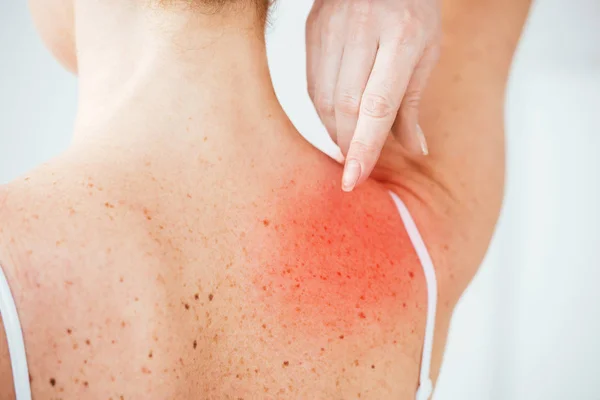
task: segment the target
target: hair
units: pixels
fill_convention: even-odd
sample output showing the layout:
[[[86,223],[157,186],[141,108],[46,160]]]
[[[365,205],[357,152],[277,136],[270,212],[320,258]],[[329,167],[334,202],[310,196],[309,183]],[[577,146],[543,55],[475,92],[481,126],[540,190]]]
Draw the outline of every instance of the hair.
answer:
[[[159,3],[163,6],[176,5],[174,4],[185,5],[190,7],[197,8],[203,12],[208,13],[233,12],[246,12],[248,11],[255,12],[263,24],[266,23],[269,9],[276,0],[159,0]]]

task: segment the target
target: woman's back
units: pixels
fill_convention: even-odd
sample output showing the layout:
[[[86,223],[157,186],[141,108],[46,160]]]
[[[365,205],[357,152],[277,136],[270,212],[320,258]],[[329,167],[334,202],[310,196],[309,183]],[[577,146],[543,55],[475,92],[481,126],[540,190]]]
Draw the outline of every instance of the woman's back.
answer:
[[[340,192],[341,167],[307,144],[291,125],[272,91],[260,17],[231,9],[206,15],[180,5],[162,9],[117,2],[83,2],[73,9],[77,49],[53,48],[61,60],[79,73],[80,98],[73,145],[64,154],[0,190],[0,264],[8,278],[23,328],[34,398],[163,399],[262,399],[413,398],[417,387],[428,302],[423,273],[388,189],[401,196],[417,223],[436,267],[439,295],[431,378],[436,379],[453,306],[476,270],[487,247],[498,214],[502,190],[502,96],[510,62],[528,6],[527,0],[498,5],[492,1],[474,8],[469,0],[449,0],[444,22],[446,55],[433,75],[420,113],[432,152],[426,160],[410,158],[394,143],[384,147],[374,178],[349,194]],[[4,337],[0,339],[0,399],[13,397],[9,359]],[[44,0],[41,11],[56,11]],[[480,47],[500,49],[484,55]]]
[[[405,383],[417,381],[426,299],[423,276],[388,190],[373,181],[351,194],[343,194],[339,187],[341,168],[314,149],[279,131],[280,136],[291,138],[289,145],[276,144],[286,152],[278,155],[267,145],[258,152],[232,157],[214,152],[214,159],[199,157],[194,164],[182,160],[187,154],[141,148],[131,151],[92,149],[67,153],[5,189],[1,248],[2,264],[16,285],[16,298],[24,329],[35,396],[74,398],[234,398],[353,398],[396,398],[415,389]]]

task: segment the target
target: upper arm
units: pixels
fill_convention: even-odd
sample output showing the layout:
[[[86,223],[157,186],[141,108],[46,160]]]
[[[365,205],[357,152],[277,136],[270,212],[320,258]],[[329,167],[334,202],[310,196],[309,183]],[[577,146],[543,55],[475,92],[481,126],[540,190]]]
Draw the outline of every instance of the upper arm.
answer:
[[[443,35],[440,61],[432,73],[420,107],[420,122],[429,145],[430,155],[408,160],[393,141],[383,151],[379,179],[390,182],[407,201],[418,222],[434,259],[440,278],[440,291],[447,289],[450,301],[457,300],[478,267],[486,251],[498,217],[502,202],[504,181],[504,97],[511,63],[529,8],[530,0],[511,0],[507,2],[459,0],[444,0],[442,24]]]
[[[477,270],[486,252],[500,212],[504,187],[504,101],[510,67],[529,10],[530,0],[515,0],[503,1],[443,0],[442,21],[443,39],[440,59],[431,76],[421,102],[419,120],[428,142],[430,154],[426,157],[408,158],[397,142],[390,138],[384,148],[374,177],[388,184],[406,203],[428,248],[436,268],[438,297],[432,376],[437,376],[453,308]]]

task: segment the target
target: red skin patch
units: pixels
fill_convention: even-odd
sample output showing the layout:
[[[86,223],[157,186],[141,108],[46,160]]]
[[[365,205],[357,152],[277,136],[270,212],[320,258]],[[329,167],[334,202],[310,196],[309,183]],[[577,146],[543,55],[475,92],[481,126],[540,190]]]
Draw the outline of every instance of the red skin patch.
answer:
[[[320,336],[334,334],[338,337],[355,333],[363,327],[377,325],[390,328],[398,322],[400,317],[416,304],[415,283],[421,279],[420,265],[396,207],[386,188],[370,183],[349,194],[343,193],[335,183],[300,189],[293,182],[277,194],[270,211],[271,215],[260,216],[256,223],[255,238],[261,242],[257,257],[265,263],[253,271],[252,282],[259,300],[280,325],[300,334]]]

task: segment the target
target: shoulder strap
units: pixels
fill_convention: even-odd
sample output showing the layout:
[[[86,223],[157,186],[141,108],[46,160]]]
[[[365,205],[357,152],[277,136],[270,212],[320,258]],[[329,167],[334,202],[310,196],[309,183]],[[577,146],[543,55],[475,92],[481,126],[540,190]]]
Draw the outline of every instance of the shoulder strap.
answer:
[[[0,265],[0,313],[6,334],[11,362],[15,391],[17,400],[31,400],[31,392],[28,368],[24,343],[24,339],[14,300],[6,277]]]
[[[410,214],[407,208],[400,198],[395,194],[390,192],[402,219],[409,237],[423,268],[427,287],[428,299],[426,325],[420,372],[419,381],[419,386],[416,395],[416,400],[427,400],[431,397],[433,390],[433,386],[430,377],[430,371],[433,345],[437,300],[437,283],[435,271],[432,260],[415,223]]]

